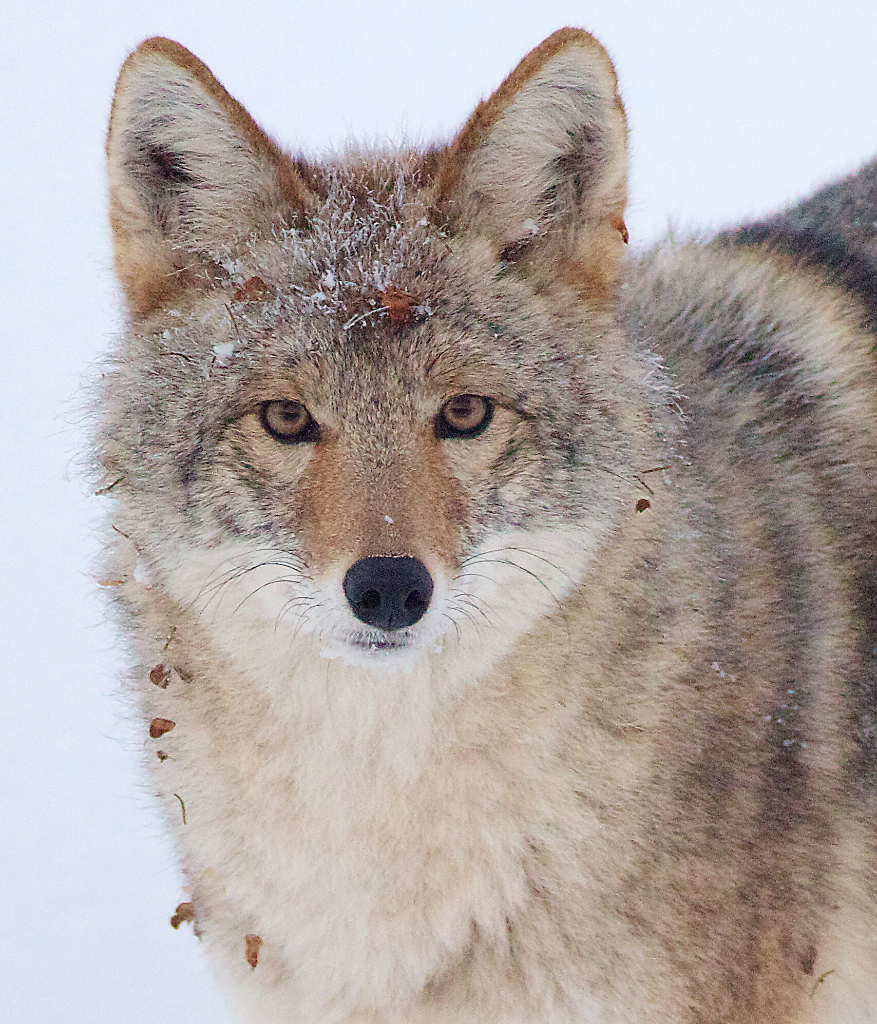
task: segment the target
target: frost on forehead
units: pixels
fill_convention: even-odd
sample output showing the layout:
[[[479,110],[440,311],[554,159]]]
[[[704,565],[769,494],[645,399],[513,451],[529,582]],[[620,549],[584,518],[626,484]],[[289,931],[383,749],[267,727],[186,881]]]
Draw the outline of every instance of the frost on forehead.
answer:
[[[325,198],[305,229],[280,229],[268,240],[252,240],[240,258],[223,262],[233,281],[241,284],[256,274],[265,281],[290,312],[303,317],[324,313],[340,319],[345,329],[370,318],[424,317],[431,313],[428,298],[417,288],[421,269],[437,263],[448,248],[443,232],[430,222],[410,173],[390,164],[353,175],[340,169],[327,172]]]
[[[432,315],[435,304],[426,281],[436,281],[435,271],[450,249],[443,231],[430,221],[414,171],[387,161],[359,169],[335,168],[324,172],[322,198],[302,229],[275,228],[269,236],[255,236],[211,253],[216,269],[209,286],[185,313],[169,309],[149,338],[141,335],[148,360],[160,358],[162,373],[191,371],[197,365],[203,378],[211,378],[221,372],[241,370],[259,359],[275,360],[293,352],[313,355],[360,336],[359,332],[385,325],[423,321]]]

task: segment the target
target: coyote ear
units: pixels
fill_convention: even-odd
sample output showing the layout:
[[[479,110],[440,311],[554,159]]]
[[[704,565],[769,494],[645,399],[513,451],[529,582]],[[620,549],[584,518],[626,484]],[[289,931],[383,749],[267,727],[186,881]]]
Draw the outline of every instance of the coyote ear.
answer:
[[[454,227],[489,236],[502,260],[519,263],[521,271],[545,284],[561,275],[590,297],[605,295],[617,278],[621,244],[628,240],[623,218],[626,201],[627,127],[613,66],[604,48],[587,32],[568,28],[557,31],[526,56],[491,98],[482,102],[440,160],[438,178],[439,202]]]
[[[238,240],[282,222],[292,226],[304,216],[310,195],[295,164],[272,142],[199,60],[183,47],[167,39],[153,38],[140,45],[127,59],[119,75],[111,113],[107,142],[110,214],[117,272],[134,315],[143,315],[172,299],[210,266],[210,255]]]

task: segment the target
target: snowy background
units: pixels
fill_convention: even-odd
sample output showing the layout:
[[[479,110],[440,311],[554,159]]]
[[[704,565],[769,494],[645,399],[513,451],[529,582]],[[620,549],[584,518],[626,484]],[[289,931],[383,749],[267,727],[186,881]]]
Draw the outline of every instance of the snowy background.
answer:
[[[532,46],[565,23],[587,27],[603,41],[616,61],[632,130],[632,201],[627,221],[633,245],[645,245],[667,230],[724,224],[769,211],[867,160],[877,149],[877,4],[872,0],[770,0],[704,3],[700,0],[588,0],[471,0],[351,3],[304,0],[246,3],[4,0],[0,58],[2,220],[0,458],[0,621],[4,670],[0,688],[0,1020],[14,1024],[229,1024],[189,927],[174,932],[167,921],[182,893],[172,854],[138,771],[143,729],[135,730],[115,686],[120,657],[89,570],[95,546],[90,530],[100,504],[76,480],[75,458],[82,442],[76,395],[82,377],[119,325],[104,207],[103,137],[115,76],[127,52],[149,34],[168,34],[194,51],[266,128],[287,144],[313,155],[349,139],[447,138]]]

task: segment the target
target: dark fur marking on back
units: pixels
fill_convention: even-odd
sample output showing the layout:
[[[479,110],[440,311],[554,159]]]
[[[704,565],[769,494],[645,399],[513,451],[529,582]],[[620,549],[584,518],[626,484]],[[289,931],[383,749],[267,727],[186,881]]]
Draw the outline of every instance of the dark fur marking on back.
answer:
[[[806,228],[797,228],[779,221],[757,223],[718,236],[718,240],[726,244],[745,246],[761,246],[793,258],[801,268],[819,270],[832,284],[851,293],[861,302],[863,308],[862,327],[877,335],[877,268],[868,258],[853,251],[838,236]],[[862,668],[850,678],[850,688],[855,694],[854,732],[858,745],[858,756],[849,768],[849,777],[865,779],[866,788],[877,784],[877,566],[873,558],[863,557],[857,561],[855,571],[859,633],[857,645]]]
[[[733,344],[717,345],[713,342],[706,347],[712,357],[704,368],[708,375],[721,377],[730,395],[737,388],[759,396],[764,417],[775,417],[777,407],[782,408],[791,419],[796,420],[799,432],[817,413],[814,404],[805,400],[795,383],[804,369],[800,357],[789,349],[773,344],[772,336],[775,330],[766,319],[754,323],[743,298],[735,296],[727,301],[724,307],[724,314],[741,328]],[[703,323],[705,336],[709,337],[712,309],[705,309]]]
[[[719,235],[716,240],[725,245],[759,246],[792,257],[801,268],[818,270],[833,286],[848,291],[862,303],[862,328],[877,335],[877,269],[867,259],[849,250],[839,238],[806,229],[796,229],[782,224],[762,222]],[[859,779],[866,790],[877,784],[877,565],[873,545],[865,543],[855,557],[853,565],[858,636],[857,643],[860,667],[850,674],[848,685],[854,708],[852,726],[858,749],[846,772],[849,780]],[[827,431],[821,415],[821,396],[805,397],[795,391],[794,380],[802,364],[791,353],[779,351],[762,341],[769,331],[755,331],[742,345],[721,353],[707,368],[707,373],[724,375],[732,366],[744,367],[756,390],[784,409],[795,432],[795,450],[813,451]],[[877,519],[872,510],[863,509],[857,526],[864,536],[877,538]],[[829,500],[828,507],[836,523],[838,511]],[[744,322],[742,306],[735,318]],[[742,383],[733,379],[728,391]],[[738,443],[743,441],[743,433],[737,432]]]
[[[820,269],[831,283],[855,295],[864,307],[864,325],[870,332],[877,332],[877,268],[866,258],[850,250],[839,237],[806,229],[798,229],[779,223],[757,222],[737,230],[720,234],[716,239],[725,244],[744,246],[763,246],[768,249],[792,257],[800,267]]]

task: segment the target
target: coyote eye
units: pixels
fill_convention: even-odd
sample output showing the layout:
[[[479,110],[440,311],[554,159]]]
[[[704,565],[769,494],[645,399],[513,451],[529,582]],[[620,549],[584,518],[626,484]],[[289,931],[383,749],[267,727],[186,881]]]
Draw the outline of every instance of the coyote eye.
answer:
[[[493,402],[486,397],[469,394],[462,394],[454,397],[447,401],[436,418],[435,429],[437,438],[472,438],[482,433],[490,423],[493,415]]]
[[[288,443],[316,442],[319,438],[319,427],[303,404],[295,400],[274,400],[263,403],[260,410],[260,419],[262,426],[269,435],[277,440]]]

